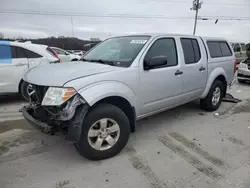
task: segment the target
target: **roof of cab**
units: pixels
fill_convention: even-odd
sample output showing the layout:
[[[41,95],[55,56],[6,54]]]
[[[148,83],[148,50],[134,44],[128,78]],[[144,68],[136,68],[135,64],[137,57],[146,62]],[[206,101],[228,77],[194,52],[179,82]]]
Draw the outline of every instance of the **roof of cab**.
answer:
[[[216,40],[223,41],[228,41],[227,39],[219,37],[213,37],[201,36],[197,36],[188,34],[184,34],[168,33],[135,33],[137,34],[123,35],[126,36],[150,36],[154,38],[157,37],[163,36],[176,37],[174,36],[183,37],[188,37],[197,38],[201,37],[203,39],[207,41],[210,40],[214,40],[218,41]]]

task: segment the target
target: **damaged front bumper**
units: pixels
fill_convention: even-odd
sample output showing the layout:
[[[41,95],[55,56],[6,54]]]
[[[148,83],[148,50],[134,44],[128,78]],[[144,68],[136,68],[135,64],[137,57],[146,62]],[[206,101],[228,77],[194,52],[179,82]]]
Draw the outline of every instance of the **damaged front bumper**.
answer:
[[[82,128],[84,118],[90,106],[82,100],[81,96],[77,95],[60,107],[54,107],[56,110],[56,114],[52,109],[53,107],[48,108],[44,106],[37,104],[33,104],[32,102],[27,106],[22,107],[22,113],[25,119],[34,127],[40,130],[45,133],[52,135],[56,132],[61,131],[66,133],[66,140],[73,142],[78,142],[80,139]]]

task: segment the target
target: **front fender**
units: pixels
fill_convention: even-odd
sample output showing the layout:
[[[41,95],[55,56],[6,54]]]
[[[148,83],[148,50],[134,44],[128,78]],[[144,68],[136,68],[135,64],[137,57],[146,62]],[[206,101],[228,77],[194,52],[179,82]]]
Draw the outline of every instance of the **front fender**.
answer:
[[[223,75],[227,81],[227,75],[224,69],[220,67],[218,67],[214,69],[209,76],[206,86],[206,87],[201,97],[201,98],[205,98],[207,95],[213,83],[218,76]]]
[[[107,98],[105,97],[117,96],[121,97],[127,100],[131,105],[135,107],[136,103],[135,104],[136,98],[136,97],[135,93],[132,88],[131,88],[127,85],[121,82],[113,81],[103,81],[105,82],[101,82],[95,83],[83,88],[80,90],[78,92],[91,107],[93,105],[97,102],[102,99]]]

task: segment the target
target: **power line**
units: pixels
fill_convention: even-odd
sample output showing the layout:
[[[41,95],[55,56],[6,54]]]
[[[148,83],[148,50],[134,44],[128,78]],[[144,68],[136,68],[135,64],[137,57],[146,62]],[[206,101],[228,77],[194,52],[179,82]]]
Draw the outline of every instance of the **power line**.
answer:
[[[242,21],[246,20],[250,20],[250,17],[236,17],[222,16],[217,16],[219,17],[213,16],[199,16],[198,19],[201,20],[218,20],[216,19],[221,20],[227,20],[225,21],[229,20],[227,21],[232,20],[238,20]]]
[[[152,19],[162,19],[187,20],[193,20],[196,18],[188,17],[170,17],[162,15],[143,15],[123,14],[100,14],[80,13],[68,13],[48,12],[38,12],[34,11],[16,10],[0,10],[0,14],[15,14],[32,15],[51,16],[57,16],[76,17],[90,17],[107,18],[128,18],[143,19],[147,18]],[[197,20],[203,20],[207,19],[208,20],[212,19],[229,20],[250,20],[250,17],[240,17],[222,16],[198,16]]]
[[[250,4],[241,4],[231,3],[217,2],[213,1],[215,2],[210,1],[212,2],[206,2],[205,0],[204,4],[215,5],[221,5],[236,6],[244,6],[249,7],[250,5]],[[186,4],[190,2],[186,1],[176,1],[160,0],[153,0],[155,1],[169,3],[182,4]]]
[[[97,17],[104,18],[102,17],[115,18],[146,18],[169,19],[186,19],[184,20],[190,19],[194,19],[190,17],[171,17],[160,15],[141,15],[123,14],[99,14],[81,13],[65,13],[47,12],[37,12],[31,11],[13,10],[2,10],[0,13],[5,14],[19,14],[30,15],[34,15],[53,16],[58,16],[77,17]]]
[[[235,6],[244,6],[249,7],[250,5],[250,4],[240,4],[230,3],[216,2],[206,2],[205,0],[204,4],[208,4],[211,5],[209,4],[214,5],[222,5]]]

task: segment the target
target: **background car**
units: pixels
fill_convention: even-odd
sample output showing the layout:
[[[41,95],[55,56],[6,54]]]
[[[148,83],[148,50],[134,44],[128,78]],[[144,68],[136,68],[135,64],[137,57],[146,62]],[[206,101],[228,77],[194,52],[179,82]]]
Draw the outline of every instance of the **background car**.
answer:
[[[239,83],[243,83],[247,81],[250,81],[250,55],[249,50],[247,54],[248,57],[240,63],[238,67],[238,71],[237,75],[238,81]]]
[[[28,90],[28,84],[22,80],[23,75],[30,69],[34,67],[39,66],[46,64],[53,63],[57,63],[60,61],[54,56],[48,52],[48,46],[44,45],[40,45],[28,43],[13,42],[5,41],[0,41],[0,94],[13,93],[20,93],[23,98],[27,100],[29,99]]]
[[[85,53],[85,51],[79,50],[68,50],[66,51],[72,54],[75,54],[81,56],[83,56]]]
[[[81,50],[74,50],[74,54],[81,56],[85,55],[83,54],[85,53]]]
[[[51,47],[51,49],[55,51],[60,59],[60,62],[64,62],[77,61],[81,58],[81,56],[67,52],[68,51],[55,47]]]
[[[237,64],[238,64],[245,59],[246,59],[247,55],[246,54],[246,44],[244,43],[237,42],[235,43],[231,43],[232,46],[234,51]]]

